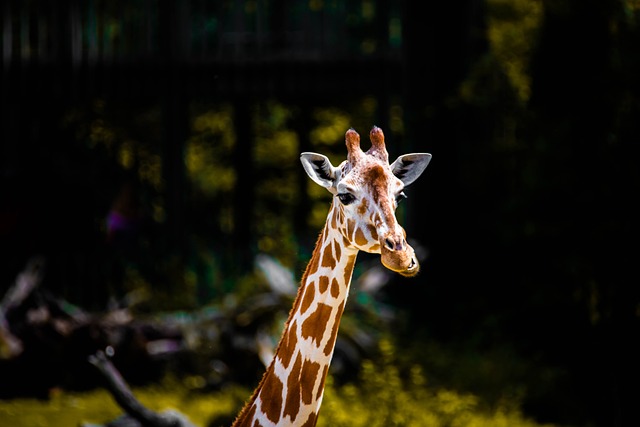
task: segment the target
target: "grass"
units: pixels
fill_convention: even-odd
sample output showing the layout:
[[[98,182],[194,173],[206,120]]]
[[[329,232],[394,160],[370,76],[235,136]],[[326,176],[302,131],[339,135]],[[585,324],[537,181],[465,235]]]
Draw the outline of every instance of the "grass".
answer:
[[[29,399],[23,398],[0,401],[0,419],[3,425],[17,427],[71,427],[85,425],[99,425],[104,424],[122,415],[122,411],[106,390],[99,389],[80,393],[53,389],[48,400]],[[212,419],[226,416],[237,409],[239,395],[247,395],[251,391],[238,388],[231,389],[227,392],[208,395],[191,391],[185,386],[176,385],[172,380],[164,384],[132,389],[133,393],[144,405],[153,410],[160,411],[172,408],[186,414],[193,423],[199,426],[208,426]]]
[[[398,366],[394,347],[389,341],[383,340],[380,346],[381,357],[375,361],[365,361],[362,366],[360,378],[357,382],[338,385],[329,376],[317,427],[545,427],[553,427],[549,424],[539,424],[523,415],[519,410],[520,402],[514,397],[504,398],[497,404],[488,405],[477,396],[448,389],[430,386],[425,374],[419,364],[402,368]],[[104,424],[120,416],[122,412],[107,391],[101,389],[80,393],[53,389],[48,400],[22,399],[0,401],[0,419],[4,425],[16,427],[69,427],[96,424]],[[228,426],[245,399],[251,394],[251,390],[238,387],[230,387],[224,391],[206,393],[195,385],[202,383],[196,377],[182,381],[167,379],[160,384],[132,389],[133,393],[146,407],[158,411],[174,408],[188,416],[194,424],[204,427]]]
[[[450,390],[431,390],[416,383],[410,387],[405,385],[394,370],[387,370],[375,381],[374,390],[365,390],[353,384],[337,387],[329,380],[317,427],[388,427],[392,426],[421,427],[544,427],[526,418],[516,409],[507,404],[492,411],[484,411],[478,397],[458,393]],[[0,415],[3,425],[18,427],[67,427],[96,424],[103,424],[120,416],[122,412],[105,389],[80,393],[53,391],[49,400],[23,399],[0,401]],[[209,395],[170,388],[165,386],[152,386],[133,389],[135,395],[149,408],[159,411],[177,407],[196,425],[206,427],[216,418],[228,419],[237,411],[238,396],[249,396],[250,390],[236,389]],[[363,372],[374,368],[365,364]]]
[[[318,427],[471,427],[553,427],[549,424],[539,424],[523,415],[520,410],[520,401],[515,397],[505,397],[496,404],[489,405],[477,396],[439,387],[431,387],[421,366],[417,364],[402,368],[398,365],[394,346],[387,340],[383,339],[380,344],[381,357],[377,362],[367,361],[363,363],[360,378],[357,384],[348,384],[336,387],[329,377],[319,418]]]

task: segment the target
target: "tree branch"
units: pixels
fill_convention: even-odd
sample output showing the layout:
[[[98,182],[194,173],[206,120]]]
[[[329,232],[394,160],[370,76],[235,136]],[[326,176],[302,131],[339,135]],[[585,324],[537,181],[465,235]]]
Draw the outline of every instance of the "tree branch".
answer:
[[[118,371],[103,351],[98,351],[96,354],[89,357],[89,362],[97,368],[106,379],[108,388],[115,400],[121,408],[142,426],[147,427],[195,427],[187,418],[186,416],[176,411],[164,411],[160,413],[155,412],[147,408],[137,400],[124,380]]]

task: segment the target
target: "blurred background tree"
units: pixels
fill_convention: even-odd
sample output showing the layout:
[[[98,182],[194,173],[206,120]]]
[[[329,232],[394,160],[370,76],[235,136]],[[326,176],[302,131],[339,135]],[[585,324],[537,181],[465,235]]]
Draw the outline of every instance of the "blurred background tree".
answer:
[[[622,426],[638,424],[637,398],[640,291],[636,281],[638,168],[640,44],[640,4],[631,0],[468,0],[460,2],[322,1],[66,1],[8,0],[0,8],[2,26],[0,108],[0,241],[2,254],[0,290],[7,288],[30,256],[44,254],[48,267],[43,286],[82,306],[97,309],[139,287],[153,291],[154,309],[196,308],[234,293],[252,292],[253,258],[260,253],[271,254],[300,277],[328,208],[328,195],[304,177],[297,157],[301,151],[322,151],[336,164],[344,158],[343,133],[351,126],[364,135],[374,124],[384,128],[391,157],[410,151],[432,152],[434,159],[423,179],[413,184],[400,214],[410,237],[425,250],[424,273],[410,284],[395,278],[385,290],[386,301],[402,311],[395,337],[408,356],[419,355],[431,381],[497,397],[509,382],[515,393],[523,393],[524,410],[541,421],[579,425]]]

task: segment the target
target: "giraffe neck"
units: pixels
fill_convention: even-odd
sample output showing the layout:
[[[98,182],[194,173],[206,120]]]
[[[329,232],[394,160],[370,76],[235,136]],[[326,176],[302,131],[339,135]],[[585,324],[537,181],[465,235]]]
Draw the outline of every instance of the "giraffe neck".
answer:
[[[309,427],[315,426],[323,395],[324,386],[335,345],[339,325],[348,294],[352,274],[358,250],[349,244],[335,227],[336,211],[332,213],[318,239],[311,259],[302,278],[301,284],[273,360],[254,393],[237,418],[232,427],[302,426]]]

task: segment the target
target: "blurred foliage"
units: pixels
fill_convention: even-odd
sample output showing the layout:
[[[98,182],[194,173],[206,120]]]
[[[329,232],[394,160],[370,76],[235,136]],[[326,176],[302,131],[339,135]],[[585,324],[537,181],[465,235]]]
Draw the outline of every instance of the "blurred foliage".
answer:
[[[522,133],[530,113],[527,108],[532,88],[531,61],[536,48],[543,16],[543,2],[536,0],[490,0],[486,2],[487,16],[486,40],[489,46],[485,53],[472,64],[466,77],[459,86],[457,99],[450,101],[459,109],[460,103],[484,110],[487,120],[495,123],[491,140],[492,149],[499,153],[514,153],[523,149]],[[499,166],[504,167],[509,162],[502,162]],[[469,170],[477,174],[477,167]]]
[[[228,105],[223,105],[216,109],[208,109],[204,111],[194,111],[191,128],[192,134],[186,143],[185,152],[185,159],[186,173],[193,186],[195,191],[201,193],[205,196],[212,197],[219,193],[231,192],[236,182],[236,172],[233,168],[230,157],[235,143],[235,137],[232,131],[233,127],[233,119],[232,108]]]
[[[476,395],[458,392],[451,389],[431,386],[421,364],[398,365],[398,349],[387,338],[380,341],[380,357],[375,361],[365,361],[358,382],[337,387],[329,376],[326,386],[318,426],[383,427],[389,426],[442,427],[448,426],[487,427],[532,427],[541,425],[522,415],[519,409],[520,404],[517,398],[505,396],[499,403],[491,408]]]
[[[338,385],[330,375],[327,380],[318,426],[353,427],[386,427],[391,426],[414,427],[534,427],[551,426],[551,424],[540,424],[522,415],[519,409],[520,402],[517,396],[505,396],[494,405],[489,405],[478,396],[431,384],[428,376],[419,364],[404,364],[397,357],[404,351],[396,347],[389,338],[380,341],[378,357],[364,362],[357,381]],[[217,427],[224,420],[232,419],[252,391],[235,385],[216,392],[204,389],[205,382],[199,377],[190,376],[180,379],[168,375],[159,385],[133,388],[133,394],[148,408],[158,411],[174,408],[187,415],[196,425]],[[8,425],[19,427],[77,425],[81,422],[102,423],[112,420],[122,413],[106,390],[97,390],[79,394],[54,389],[48,401],[29,399],[18,399],[0,402],[0,418]]]
[[[289,266],[295,265],[296,257],[290,255],[298,253],[295,237],[294,223],[295,208],[299,202],[299,186],[294,185],[298,176],[299,160],[298,135],[287,127],[292,113],[291,108],[280,103],[271,101],[257,106],[253,114],[253,130],[256,137],[249,152],[253,157],[254,168],[252,177],[256,177],[254,187],[254,225],[257,250],[264,253],[271,254],[281,259]]]
[[[161,151],[159,150],[160,134],[153,131],[160,119],[160,112],[156,105],[133,111],[117,110],[103,99],[98,98],[93,101],[90,106],[80,106],[70,109],[63,120],[63,126],[73,129],[77,141],[85,144],[90,148],[106,154],[108,158],[125,170],[134,170],[140,181],[159,191],[163,189]]]
[[[165,207],[161,196],[165,188],[162,166],[161,136],[158,124],[161,119],[160,109],[156,106],[131,110],[125,109],[118,109],[103,99],[97,98],[92,101],[89,106],[80,105],[68,110],[63,119],[63,127],[71,131],[75,138],[75,143],[85,147],[103,157],[104,162],[112,165],[113,170],[110,182],[101,182],[101,196],[115,198],[123,182],[123,176],[132,175],[145,191],[137,195],[146,210],[142,215],[150,215],[155,222],[162,223],[165,218]]]
[[[154,281],[159,279],[166,283],[166,292],[161,289],[154,296],[163,308],[169,308],[159,301],[171,302],[170,292],[193,296],[172,300],[192,306],[195,301],[205,302],[229,292],[241,292],[242,275],[229,268],[232,253],[224,250],[235,238],[238,228],[250,228],[252,242],[242,251],[275,255],[285,266],[294,267],[307,262],[312,247],[302,247],[295,228],[301,188],[306,187],[309,202],[307,222],[311,235],[318,233],[324,225],[331,200],[329,192],[305,178],[305,186],[292,185],[301,177],[299,134],[290,127],[302,112],[294,106],[273,100],[252,103],[249,109],[252,141],[238,141],[234,121],[237,111],[229,103],[207,104],[194,102],[190,105],[188,137],[184,144],[185,206],[186,221],[184,233],[190,251],[182,254],[164,249],[162,230],[167,216],[167,187],[163,170],[164,148],[161,135],[154,132],[146,133],[145,129],[160,129],[164,114],[155,106],[126,109],[97,98],[87,110],[80,107],[69,110],[63,125],[72,131],[79,144],[103,157],[115,172],[115,179],[107,184],[104,206],[109,206],[108,194],[116,197],[123,182],[135,179],[137,213],[151,225],[138,236],[137,249],[130,248],[121,260],[125,269],[123,289],[151,288]],[[311,116],[313,126],[308,136],[310,149],[327,155],[337,167],[345,158],[344,137],[345,130],[353,126],[361,133],[365,150],[368,143],[368,131],[381,106],[372,96],[353,100],[344,107],[315,107]],[[253,179],[251,224],[237,224],[238,174],[247,174]],[[394,128],[386,133],[391,140],[403,138],[402,108],[398,100],[390,105],[384,115],[389,117]],[[155,256],[127,257],[147,248],[158,251]],[[247,149],[241,153],[247,158],[244,167],[237,159],[238,144]],[[392,141],[389,150],[398,150]],[[303,239],[307,246],[314,240]],[[250,272],[250,264],[242,268]],[[158,262],[158,255],[166,260]]]
[[[487,38],[490,44],[490,53],[495,59],[503,72],[507,77],[519,101],[523,103],[529,99],[531,92],[531,77],[529,71],[530,60],[536,47],[537,33],[540,26],[543,12],[543,3],[538,0],[488,0],[487,5]]]

